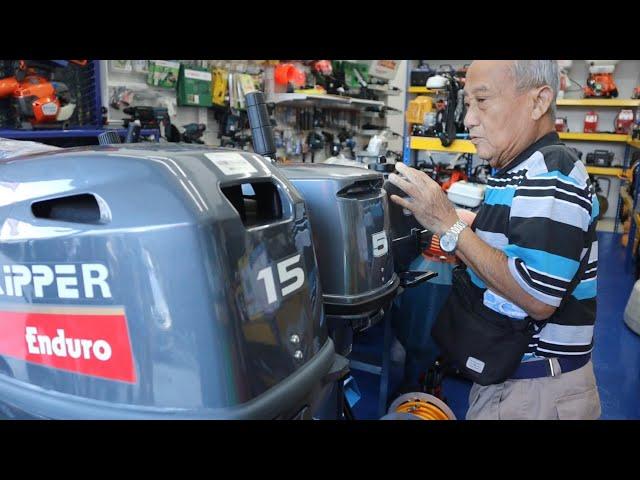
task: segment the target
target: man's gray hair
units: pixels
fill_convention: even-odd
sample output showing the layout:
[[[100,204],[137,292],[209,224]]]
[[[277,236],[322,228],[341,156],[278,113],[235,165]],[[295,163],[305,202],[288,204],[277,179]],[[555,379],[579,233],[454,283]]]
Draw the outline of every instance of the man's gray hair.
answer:
[[[523,91],[529,89],[548,85],[553,91],[553,98],[550,109],[553,118],[555,118],[556,110],[556,99],[559,88],[559,70],[557,60],[514,60],[512,69],[518,91]]]

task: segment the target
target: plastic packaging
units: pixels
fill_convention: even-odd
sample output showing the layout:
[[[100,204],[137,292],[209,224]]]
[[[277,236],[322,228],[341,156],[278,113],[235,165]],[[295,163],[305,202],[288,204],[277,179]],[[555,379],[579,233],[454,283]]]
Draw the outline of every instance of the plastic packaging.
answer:
[[[484,198],[485,185],[481,184],[467,182],[467,181],[462,180],[452,184],[447,191],[447,194],[450,201],[456,204],[468,207],[474,208],[480,205]]]

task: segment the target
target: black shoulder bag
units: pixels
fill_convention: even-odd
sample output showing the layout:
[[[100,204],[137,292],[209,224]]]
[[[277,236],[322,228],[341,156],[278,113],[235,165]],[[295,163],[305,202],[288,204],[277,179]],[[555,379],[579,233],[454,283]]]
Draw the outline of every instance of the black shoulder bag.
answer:
[[[453,283],[451,292],[440,312],[432,329],[431,333],[446,360],[453,362],[469,379],[481,385],[499,384],[508,379],[517,369],[535,332],[534,324],[535,320],[528,316],[522,320],[514,319],[498,313],[483,304],[483,290],[473,285],[465,267],[457,267],[453,272]],[[591,250],[591,244],[587,250],[574,277],[565,294],[560,305],[554,314],[544,322],[536,322],[540,328],[560,314],[566,302],[578,284],[586,268]],[[587,238],[591,239],[591,228],[595,228],[595,221],[590,227]]]

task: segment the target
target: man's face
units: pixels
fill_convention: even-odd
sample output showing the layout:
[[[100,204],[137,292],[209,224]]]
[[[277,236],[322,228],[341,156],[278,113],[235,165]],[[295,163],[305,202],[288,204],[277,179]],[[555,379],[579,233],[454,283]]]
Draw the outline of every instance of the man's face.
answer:
[[[510,70],[513,61],[474,61],[466,74],[465,101],[468,109],[464,122],[469,131],[471,142],[475,145],[480,158],[488,160],[493,168],[502,168],[522,150],[522,143],[528,136],[534,123],[531,117],[531,103],[529,95],[516,91],[516,82]]]

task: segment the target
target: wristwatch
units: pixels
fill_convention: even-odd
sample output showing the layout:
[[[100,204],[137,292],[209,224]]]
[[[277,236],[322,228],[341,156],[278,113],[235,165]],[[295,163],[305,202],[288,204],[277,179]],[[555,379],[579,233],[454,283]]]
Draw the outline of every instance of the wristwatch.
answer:
[[[459,219],[451,228],[440,237],[440,245],[441,249],[447,253],[453,253],[457,246],[459,235],[468,225],[466,223]]]

